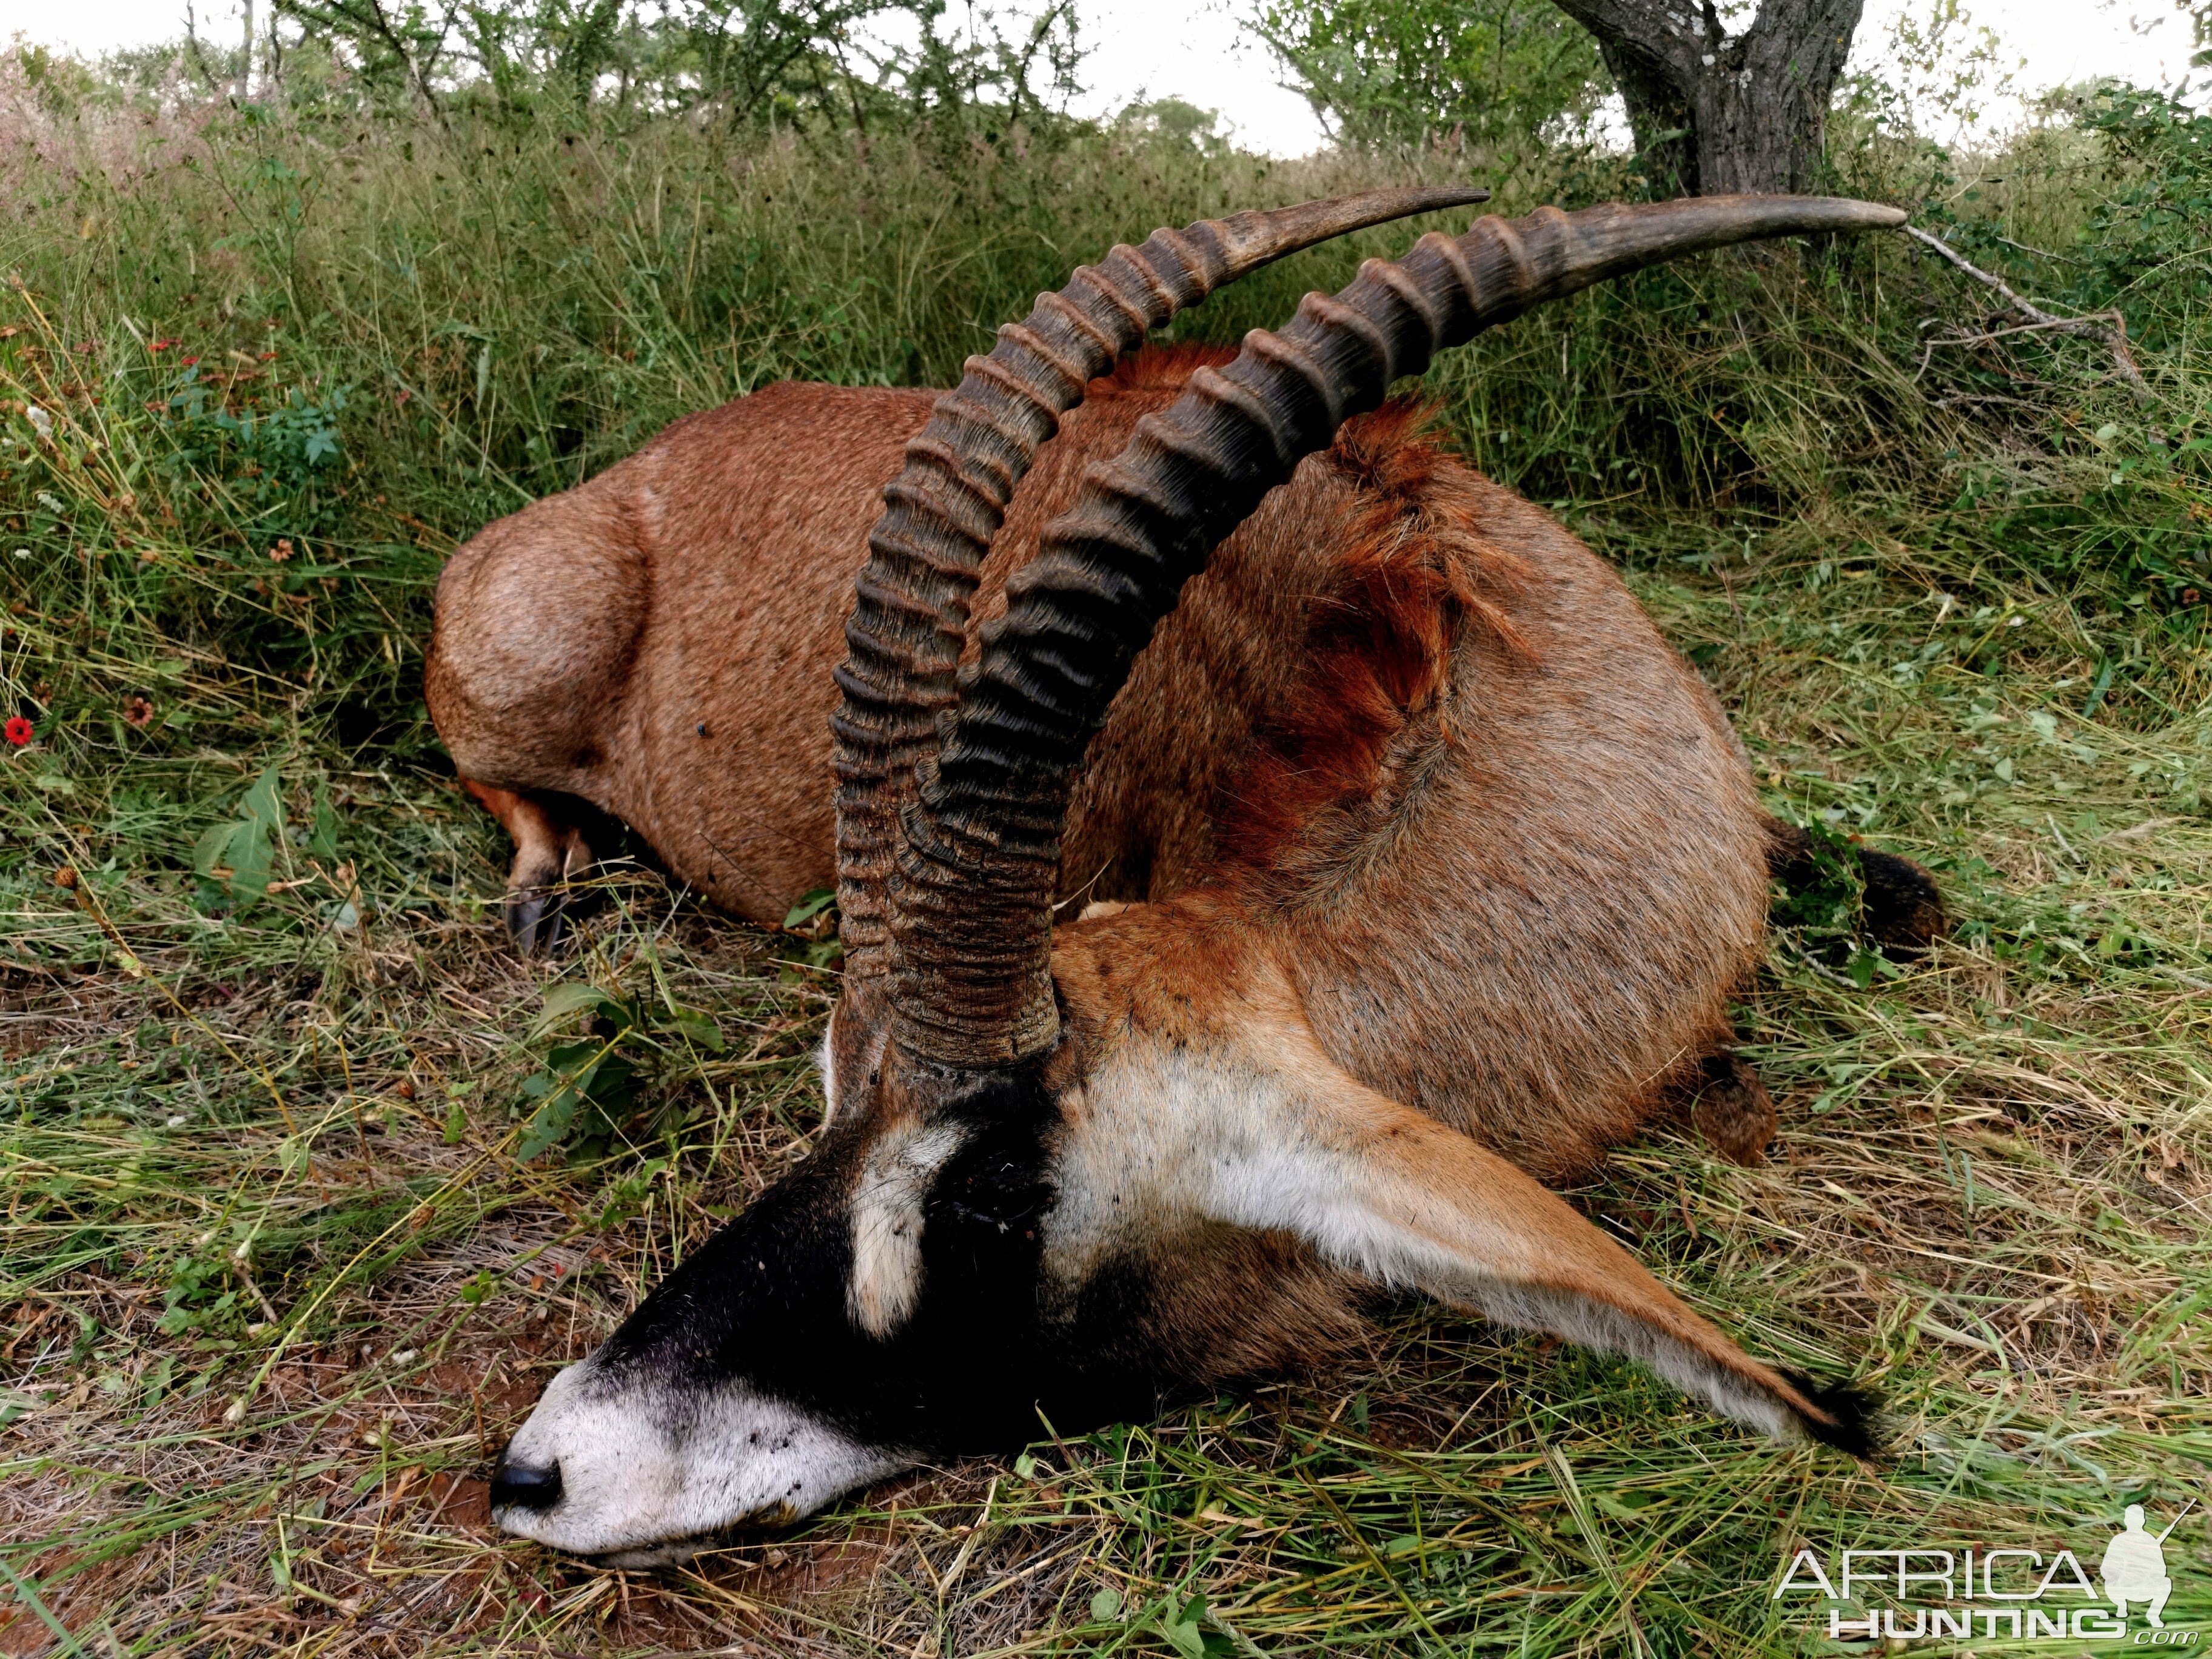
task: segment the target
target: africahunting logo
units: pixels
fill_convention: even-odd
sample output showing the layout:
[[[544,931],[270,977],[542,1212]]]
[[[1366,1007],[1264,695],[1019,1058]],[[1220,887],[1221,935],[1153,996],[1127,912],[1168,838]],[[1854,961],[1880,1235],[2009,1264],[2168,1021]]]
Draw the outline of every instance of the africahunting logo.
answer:
[[[1810,1548],[1798,1550],[1784,1566],[1771,1599],[1810,1594],[1826,1598],[1826,1636],[1832,1640],[2048,1638],[2185,1649],[2198,1644],[2199,1631],[2167,1628],[2162,1614],[2174,1588],[2165,1553],[2166,1541],[2195,1503],[2193,1498],[2160,1533],[2150,1532],[2142,1506],[2130,1505],[2100,1559],[2094,1583],[2073,1550],[2062,1548],[2048,1558],[2036,1550],[1908,1548],[1850,1549],[1826,1562]]]

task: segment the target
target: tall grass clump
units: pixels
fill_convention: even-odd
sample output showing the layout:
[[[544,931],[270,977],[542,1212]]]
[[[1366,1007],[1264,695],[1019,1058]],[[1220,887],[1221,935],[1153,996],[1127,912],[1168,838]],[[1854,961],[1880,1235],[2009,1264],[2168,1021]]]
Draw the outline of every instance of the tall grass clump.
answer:
[[[178,59],[108,76],[19,51],[0,70],[0,1630],[10,1651],[1741,1654],[1826,1651],[1826,1605],[1771,1594],[1797,1548],[2101,1548],[2128,1501],[2172,1520],[2212,1458],[2212,955],[2211,477],[2204,267],[2212,142],[2188,108],[2124,90],[2074,100],[1984,155],[1948,154],[1851,108],[1832,133],[1837,188],[1887,200],[2024,303],[2106,331],[2049,328],[1923,244],[1887,237],[1685,261],[1539,311],[1440,362],[1425,384],[1453,444],[1600,548],[1729,708],[1771,810],[1928,862],[1957,912],[1957,936],[1911,963],[1858,951],[1832,914],[1796,895],[1735,1015],[1785,1126],[1770,1164],[1742,1170],[1662,1127],[1573,1197],[1755,1349],[1879,1392],[1892,1455],[1867,1468],[1723,1430],[1631,1367],[1394,1303],[1346,1367],[1078,1437],[1053,1430],[1016,1461],[922,1472],[783,1538],[739,1541],[678,1572],[615,1573],[498,1540],[484,1524],[487,1462],[544,1383],[808,1145],[821,1105],[806,1055],[836,991],[817,917],[773,935],[728,922],[622,859],[571,957],[526,965],[500,940],[498,837],[455,789],[419,698],[432,584],[451,548],[488,520],[595,473],[678,416],[781,378],[938,386],[1073,265],[1163,223],[1360,187],[1468,177],[1468,153],[1429,139],[1271,161],[1174,119],[1072,123],[926,51],[904,83],[838,76],[833,53],[746,96],[694,97],[706,35],[586,31],[596,8],[552,9],[538,58],[488,38],[476,79],[303,39],[260,100],[217,95],[247,64]],[[1424,228],[1408,225],[1308,252],[1178,319],[1180,336],[1231,342]],[[1522,136],[1502,211],[1635,194],[1631,162]],[[2168,1539],[2177,1629],[2212,1619],[2204,1503]]]

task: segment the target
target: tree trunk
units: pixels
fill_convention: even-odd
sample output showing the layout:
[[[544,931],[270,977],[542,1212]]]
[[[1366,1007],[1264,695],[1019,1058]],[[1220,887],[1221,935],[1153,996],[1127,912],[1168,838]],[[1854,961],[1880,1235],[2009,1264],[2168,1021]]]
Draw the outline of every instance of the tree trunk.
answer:
[[[1556,0],[1562,9],[1592,33],[1620,89],[1648,173],[1661,195],[1805,191],[1818,184],[1827,106],[1863,10],[1863,0],[1764,0],[1749,29],[1729,36],[1711,0]]]

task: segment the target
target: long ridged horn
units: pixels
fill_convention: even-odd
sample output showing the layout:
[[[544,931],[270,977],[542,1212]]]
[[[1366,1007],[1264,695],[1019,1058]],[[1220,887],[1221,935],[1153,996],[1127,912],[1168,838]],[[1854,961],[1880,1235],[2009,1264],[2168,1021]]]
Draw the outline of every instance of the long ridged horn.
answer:
[[[1376,191],[1156,230],[1140,247],[1116,246],[1098,265],[1079,268],[1062,291],[1042,295],[1024,321],[1002,327],[992,352],[968,359],[962,385],[939,399],[927,426],[907,447],[905,467],[886,489],[846,631],[849,656],[835,675],[843,701],[833,720],[839,902],[848,979],[880,973],[888,933],[885,902],[902,805],[912,796],[915,762],[935,744],[937,715],[956,702],[954,681],[979,572],[1017,484],[1087,385],[1173,316],[1225,284],[1291,253],[1359,228],[1487,199],[1488,191],[1463,186]]]
[[[1044,1052],[1058,1028],[1048,963],[1060,836],[1073,776],[1134,656],[1217,545],[1309,454],[1328,447],[1346,418],[1379,405],[1395,380],[1423,372],[1435,354],[1537,304],[1651,264],[1731,244],[1785,234],[1893,228],[1907,216],[1895,209],[1838,198],[1720,197],[1480,219],[1462,237],[1428,234],[1401,262],[1371,261],[1334,298],[1310,293],[1280,333],[1255,331],[1230,366],[1199,372],[1170,410],[1143,419],[1122,453],[1087,474],[1076,504],[1046,528],[1039,556],[1009,582],[1006,617],[985,629],[980,666],[904,817],[891,994],[893,1038],[911,1057],[962,1070],[1008,1066]]]

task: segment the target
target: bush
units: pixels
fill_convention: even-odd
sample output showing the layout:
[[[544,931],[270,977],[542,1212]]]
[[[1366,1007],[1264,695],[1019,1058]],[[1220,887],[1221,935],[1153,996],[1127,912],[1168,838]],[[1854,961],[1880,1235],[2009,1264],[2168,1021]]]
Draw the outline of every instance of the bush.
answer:
[[[128,94],[18,54],[0,59],[0,252],[13,286],[0,305],[0,520],[9,543],[5,595],[25,644],[4,694],[62,751],[77,737],[258,745],[300,723],[421,762],[434,756],[417,695],[428,589],[446,551],[486,521],[603,468],[674,418],[779,378],[938,385],[1073,263],[1165,222],[1384,183],[1464,176],[1465,159],[1407,149],[1273,163],[1145,118],[1101,129],[1016,105],[911,103],[862,129],[817,120],[747,136],[701,119],[454,101],[441,125],[326,100],[287,109]],[[1474,461],[1542,501],[1607,503],[1598,533],[1633,545],[1657,515],[1719,509],[1780,526],[1850,520],[1850,537],[1913,543],[1920,524],[1996,583],[2101,584],[2117,606],[2185,609],[2205,574],[2192,506],[2206,443],[2185,414],[2154,433],[2110,384],[2091,343],[2033,332],[1958,350],[1931,346],[1930,319],[1980,315],[1990,297],[1948,268],[1890,238],[1681,264],[1550,307],[1442,362],[1430,382]],[[2179,252],[2202,222],[2202,124],[2173,106],[2114,94],[2020,141],[2008,184],[1984,202],[1940,154],[1840,122],[1847,187],[1959,198],[1920,212],[1970,253],[2025,280],[2017,245],[2071,223],[2075,304],[2117,303],[2154,356],[2195,325],[2202,270]],[[1178,335],[1225,339],[1286,316],[1305,286],[1338,284],[1361,254],[1401,250],[1418,227],[1394,227],[1285,262],[1179,320]],[[1632,194],[1626,161],[1568,152],[1515,175],[1499,207]],[[223,700],[162,702],[158,665],[193,662],[233,687]]]

